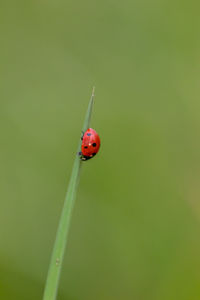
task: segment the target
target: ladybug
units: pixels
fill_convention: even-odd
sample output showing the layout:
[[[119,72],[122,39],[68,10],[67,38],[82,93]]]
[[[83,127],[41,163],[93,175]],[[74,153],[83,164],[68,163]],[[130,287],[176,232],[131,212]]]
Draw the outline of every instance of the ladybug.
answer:
[[[81,151],[80,153],[81,157],[80,157],[82,161],[84,161],[90,159],[96,155],[99,150],[100,144],[100,138],[98,134],[94,129],[90,128],[86,130],[86,131],[83,135],[81,139],[82,139]]]

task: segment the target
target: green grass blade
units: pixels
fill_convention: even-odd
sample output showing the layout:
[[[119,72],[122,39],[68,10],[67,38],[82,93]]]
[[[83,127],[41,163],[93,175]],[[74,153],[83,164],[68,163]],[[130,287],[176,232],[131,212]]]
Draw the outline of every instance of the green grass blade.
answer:
[[[82,162],[77,154],[81,149],[81,139],[79,142],[78,149],[76,155],[68,188],[65,199],[63,208],[60,219],[55,242],[50,263],[44,293],[43,300],[54,300],[56,299],[60,276],[63,259],[68,237],[68,235],[72,213],[73,208],[79,179],[80,170]],[[82,130],[84,133],[89,127],[90,122],[93,103],[94,93],[94,87],[91,97]]]

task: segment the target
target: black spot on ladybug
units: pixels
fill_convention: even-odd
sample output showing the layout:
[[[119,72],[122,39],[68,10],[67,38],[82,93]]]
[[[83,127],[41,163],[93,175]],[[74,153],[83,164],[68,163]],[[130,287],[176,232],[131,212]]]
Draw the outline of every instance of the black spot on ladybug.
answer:
[[[87,136],[91,136],[91,133],[87,133]]]
[[[93,153],[92,156],[95,156],[96,154],[97,153]]]
[[[93,143],[92,146],[95,147],[96,147],[96,143]]]
[[[86,149],[89,147],[87,146],[83,147]]]

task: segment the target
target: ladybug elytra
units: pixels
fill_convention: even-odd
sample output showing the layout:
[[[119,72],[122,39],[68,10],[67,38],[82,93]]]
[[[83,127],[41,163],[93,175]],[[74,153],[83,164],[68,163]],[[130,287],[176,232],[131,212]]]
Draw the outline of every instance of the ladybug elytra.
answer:
[[[90,159],[96,155],[99,150],[100,144],[100,138],[96,131],[94,129],[90,128],[86,130],[86,131],[83,135],[82,139],[81,152],[81,160],[85,161],[86,160]]]

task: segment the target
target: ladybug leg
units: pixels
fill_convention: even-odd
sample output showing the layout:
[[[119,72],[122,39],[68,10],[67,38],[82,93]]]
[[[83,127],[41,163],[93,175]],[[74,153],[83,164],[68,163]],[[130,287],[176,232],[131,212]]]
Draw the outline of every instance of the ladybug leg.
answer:
[[[81,131],[82,135],[81,133],[81,140],[83,140],[84,132],[85,131]]]
[[[82,154],[82,152],[78,152],[77,154],[79,155],[81,161],[85,161],[86,159]]]
[[[83,161],[85,161],[87,159],[84,157],[82,155],[80,159]]]

